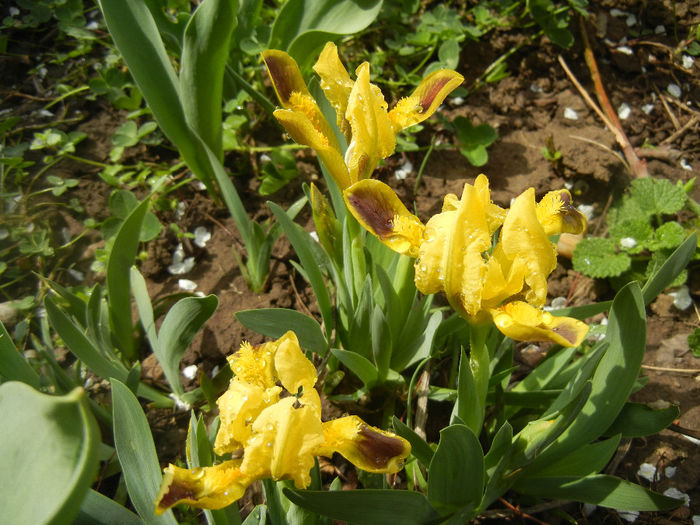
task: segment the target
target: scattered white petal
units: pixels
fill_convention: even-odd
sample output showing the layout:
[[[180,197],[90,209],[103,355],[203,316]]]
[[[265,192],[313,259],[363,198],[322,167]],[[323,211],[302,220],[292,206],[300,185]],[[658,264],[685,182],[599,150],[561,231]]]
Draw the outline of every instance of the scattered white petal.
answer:
[[[644,104],[641,108],[644,113],[648,115],[651,114],[654,108],[654,104],[650,103],[646,104]]]
[[[690,436],[683,434],[682,433],[682,437],[683,437],[688,441],[696,445],[700,445],[700,439]]]
[[[685,158],[681,158],[680,163],[680,165],[684,170],[689,171],[693,171],[693,168]]]
[[[211,239],[211,234],[204,226],[199,226],[195,228],[193,233],[194,237],[193,241],[195,245],[201,248],[205,247],[207,242]]]
[[[624,248],[631,249],[629,248],[633,248],[638,244],[636,240],[637,239],[635,239],[631,237],[627,237],[620,239],[620,245]]]
[[[619,44],[622,45],[626,44],[627,42],[627,37],[623,37],[619,40]]]
[[[648,403],[648,405],[651,409],[656,410],[661,410],[669,408],[671,405],[671,403],[667,401],[662,399],[658,399],[658,400],[651,402]]]
[[[184,250],[181,243],[177,247],[173,253],[171,265],[168,266],[168,270],[171,274],[176,275],[187,273],[194,267],[194,257],[185,258]]]
[[[9,237],[10,233],[8,229],[6,228],[0,228],[0,240],[3,240]]]
[[[690,499],[688,494],[682,492],[674,487],[672,487],[663,492],[663,495],[673,498],[680,499],[684,499],[684,506],[689,506]]]
[[[554,309],[558,309],[565,308],[567,305],[567,299],[564,297],[557,297],[551,300],[551,308]]]
[[[39,68],[37,72],[41,78],[45,77],[48,72],[47,68],[43,66]]]
[[[630,117],[631,111],[631,107],[625,102],[623,102],[618,108],[617,112],[618,116],[621,120],[625,120]]]
[[[654,30],[655,34],[664,34],[666,31],[665,27],[662,25],[657,25]]]
[[[584,515],[588,517],[589,516],[597,509],[597,505],[586,503],[583,506],[583,511]]]
[[[399,180],[404,180],[413,170],[413,165],[407,158],[404,163],[394,172],[395,177]]]
[[[9,13],[12,17],[16,16],[20,14],[20,10],[16,7],[15,8],[14,6],[9,8]]]
[[[677,468],[673,466],[667,466],[664,471],[664,473],[667,478],[671,478],[676,474]]]
[[[650,482],[653,482],[657,478],[656,467],[649,463],[642,463],[639,468],[637,472],[638,476],[645,479]]]
[[[639,516],[639,512],[637,511],[626,511],[618,510],[617,512],[620,517],[621,518],[628,522],[632,523],[636,521],[636,520]]]
[[[42,109],[37,112],[37,114],[38,116],[46,118],[51,118],[55,117],[54,113],[45,109]]]
[[[456,106],[460,106],[463,104],[464,104],[465,99],[462,97],[461,97],[457,96],[459,97],[454,97],[450,99],[450,101],[451,105]]]
[[[180,201],[177,205],[175,211],[175,219],[178,220],[182,219],[186,210],[186,205],[184,201]]]
[[[594,216],[594,209],[593,205],[584,204],[580,204],[577,206],[577,210],[585,216],[588,221],[592,220]]]
[[[667,92],[674,97],[679,98],[681,98],[680,97],[682,93],[681,87],[674,83],[669,83],[667,87]]]
[[[194,295],[198,297],[205,297],[205,296],[204,292],[200,291],[196,291],[195,293],[194,291]]]
[[[530,91],[534,93],[539,94],[543,92],[543,89],[536,83],[531,83],[530,88],[529,86]]]
[[[270,156],[265,153],[264,153],[260,155],[260,163],[268,163],[272,160]]]
[[[690,296],[688,287],[685,285],[683,285],[676,290],[668,293],[668,295],[674,298],[673,304],[677,309],[682,310],[686,310],[690,308],[693,302]]]
[[[627,16],[629,13],[626,12],[616,8],[614,8],[610,10],[610,15],[614,17],[618,17]]]
[[[212,370],[211,373],[211,377],[213,378],[217,375],[220,370],[220,369],[219,365],[215,365]]]
[[[179,279],[178,282],[178,287],[186,291],[195,291],[198,285],[195,282],[188,279]]]
[[[85,27],[85,29],[90,30],[95,30],[99,29],[99,23],[96,21],[90,21]]]
[[[618,48],[617,46],[617,51],[630,56],[634,54],[633,50],[630,47],[626,46],[619,46]]]
[[[181,372],[183,376],[184,377],[189,380],[194,380],[197,375],[198,367],[196,364],[192,364],[183,368]]]
[[[686,69],[690,69],[692,68],[694,63],[694,59],[692,56],[683,54],[682,59],[682,66]]]
[[[574,182],[568,180],[564,182],[564,185],[565,189],[570,190],[572,190],[574,186]]]
[[[320,240],[317,232],[316,231],[313,231],[309,232],[309,234],[316,242],[320,242]]]
[[[35,228],[35,224],[32,222],[26,225],[25,231],[28,233],[32,233],[33,232]]]
[[[637,21],[636,16],[633,14],[631,14],[627,16],[626,21],[626,25],[629,27],[636,25]]]
[[[191,410],[191,405],[177,397],[174,393],[170,393],[168,397],[170,397],[175,402],[175,406],[178,410],[183,411],[187,411],[187,412]]]
[[[200,180],[196,180],[194,183],[196,189],[200,191],[202,191],[206,190],[206,185]]]
[[[578,120],[579,117],[577,112],[572,108],[570,107],[566,107],[563,114],[564,118],[571,120]]]
[[[68,274],[74,279],[79,282],[82,282],[85,278],[85,277],[84,273],[78,270],[71,268],[67,270]]]

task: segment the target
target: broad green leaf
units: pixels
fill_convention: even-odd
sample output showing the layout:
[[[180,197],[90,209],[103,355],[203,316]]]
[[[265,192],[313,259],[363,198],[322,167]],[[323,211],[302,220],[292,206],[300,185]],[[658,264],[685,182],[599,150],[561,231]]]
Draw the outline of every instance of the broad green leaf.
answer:
[[[129,215],[122,224],[116,236],[107,262],[106,283],[109,304],[110,324],[115,341],[119,348],[130,361],[136,360],[136,351],[133,333],[130,286],[129,281],[130,269],[137,254],[141,227],[144,217],[150,206],[150,199],[146,197]]]
[[[534,461],[533,465],[543,466],[600,437],[615,420],[625,404],[638,376],[645,350],[646,334],[646,315],[641,291],[637,283],[630,283],[621,289],[614,299],[605,340],[609,345],[598,365],[592,379],[592,390],[587,402],[574,422],[557,440]]]
[[[411,445],[411,454],[427,468],[429,466],[434,454],[434,452],[428,443],[419,435],[404,423],[394,416],[393,415],[392,422],[394,430],[397,434],[409,441]]]
[[[210,295],[205,297],[190,297],[179,300],[170,310],[166,316],[160,328],[158,336],[158,349],[160,353],[157,357],[169,382],[175,393],[180,394],[184,393],[180,378],[180,363],[185,351],[196,334],[208,319],[212,316],[218,305],[218,300],[216,296]]]
[[[671,284],[676,277],[686,266],[695,253],[697,246],[697,233],[693,233],[679,246],[663,264],[659,270],[647,281],[642,291],[645,304],[651,303],[665,288]]]
[[[299,64],[303,72],[317,59],[320,50],[327,41],[335,39],[340,35],[353,34],[362,30],[372,23],[379,13],[382,5],[382,0],[288,0],[279,11],[271,30],[268,48],[286,50]]]
[[[576,351],[575,347],[569,348],[562,348],[555,354],[544,359],[540,364],[511,390],[515,392],[529,392],[541,390],[547,388],[550,382],[572,358]]]
[[[323,357],[328,353],[328,344],[318,322],[311,317],[291,309],[275,308],[260,309],[237,311],[235,315],[241,324],[250,329],[265,336],[277,339],[291,329],[295,332],[303,349],[314,352]]]
[[[0,446],[3,456],[0,472],[0,511],[4,523],[16,525],[32,525],[40,523],[71,524],[76,515],[97,471],[98,463],[97,449],[99,442],[99,431],[89,408],[82,388],[78,388],[63,396],[51,396],[41,393],[24,383],[16,381],[10,381],[0,385],[0,419],[3,423],[3,430],[0,434]]]
[[[218,158],[222,158],[222,96],[224,72],[229,53],[231,37],[237,23],[237,0],[204,0],[195,11],[185,29],[179,78],[183,107],[188,124],[199,136]]]
[[[443,514],[465,506],[477,506],[481,500],[484,486],[484,458],[482,449],[476,436],[466,425],[454,424],[441,430],[439,443],[428,469],[428,498],[431,504]]]
[[[289,500],[302,507],[337,520],[366,525],[385,525],[389,523],[399,523],[403,525],[423,525],[439,517],[423,494],[401,490],[381,490],[317,491],[299,491],[286,488],[282,490]]]
[[[4,380],[21,381],[39,390],[40,386],[40,377],[32,367],[27,362],[17,349],[11,339],[2,322],[0,322],[0,376]]]
[[[141,525],[142,522],[138,516],[115,501],[92,489],[89,489],[83,501],[78,514],[73,525]]]
[[[459,365],[457,391],[457,400],[454,404],[450,421],[454,421],[456,416],[475,432],[480,432],[481,428],[483,413],[483,407],[478,395],[477,386],[469,363],[469,359],[462,348]]]
[[[593,237],[588,237],[581,240],[576,246],[572,259],[574,270],[579,271],[585,275],[595,278],[601,278],[618,276],[630,268],[631,260],[629,256],[623,252],[618,252],[616,245],[612,240],[603,238]]]
[[[681,505],[682,501],[656,493],[633,483],[608,475],[593,475],[583,478],[569,477],[530,479],[519,488],[519,492],[548,499],[558,499],[578,501],[621,510],[638,511],[646,511],[669,510]]]
[[[669,426],[673,421],[679,417],[680,411],[678,406],[671,406],[665,409],[655,410],[644,404],[640,403],[632,403],[630,402],[625,404],[622,410],[612,425],[606,430],[605,435],[611,435],[620,434],[624,437],[642,437],[657,433]]]
[[[503,480],[503,475],[508,466],[510,452],[513,446],[513,430],[511,425],[506,421],[497,432],[491,443],[491,447],[484,457],[484,470],[486,482],[483,499],[476,511],[481,511],[489,507],[500,495],[506,491],[510,483]]]
[[[354,352],[340,349],[331,349],[332,354],[361,380],[366,387],[371,387],[378,381],[378,371],[372,363],[362,356]]]
[[[537,472],[536,478],[551,477],[576,476],[582,477],[599,472],[606,466],[616,451],[620,440],[619,434],[611,438],[582,446],[566,456]],[[517,491],[521,483],[527,484],[533,477],[526,477],[514,486]]]
[[[162,477],[148,421],[137,399],[123,383],[116,379],[111,379],[114,440],[115,446],[131,502],[145,524],[176,524],[171,510],[159,516],[154,515],[156,498],[158,494]]]
[[[328,331],[334,326],[332,311],[331,300],[319,267],[315,263],[315,259],[312,253],[309,243],[314,242],[308,234],[292,221],[284,210],[274,203],[268,201],[268,204],[280,224],[298,256],[301,263],[306,272],[310,283],[319,306],[324,325]]]

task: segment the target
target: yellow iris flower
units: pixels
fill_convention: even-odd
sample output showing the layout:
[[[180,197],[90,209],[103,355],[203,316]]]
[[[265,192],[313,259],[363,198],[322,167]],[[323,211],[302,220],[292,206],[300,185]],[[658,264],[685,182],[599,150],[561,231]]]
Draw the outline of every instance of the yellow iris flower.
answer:
[[[547,278],[556,266],[556,249],[549,236],[565,232],[580,233],[585,229],[586,219],[571,204],[571,194],[565,190],[550,192],[536,204],[534,188],[528,189],[514,200],[508,211],[491,202],[488,179],[480,174],[473,185],[465,184],[461,199],[452,193],[445,197],[441,213],[434,216],[425,225],[403,205],[392,189],[382,182],[371,179],[360,181],[345,190],[344,195],[348,208],[361,224],[393,250],[415,258],[415,282],[419,291],[428,295],[444,291],[451,306],[473,324],[491,319],[500,331],[513,339],[523,341],[551,341],[566,346],[578,346],[589,330],[586,324],[571,318],[554,316],[542,310],[547,294]],[[493,234],[500,229],[498,241],[492,246]]]
[[[336,45],[328,41],[314,67],[321,80],[320,85],[337,114],[337,124],[347,140],[348,147],[344,156],[332,130],[306,85],[296,62],[287,53],[277,50],[265,50],[262,56],[282,107],[273,113],[295,142],[309,146],[314,149],[341,190],[371,175],[379,160],[392,155],[396,146],[396,134],[403,129],[423,121],[432,115],[448,94],[463,82],[463,76],[451,70],[439,70],[429,74],[409,97],[402,98],[390,112],[379,88],[370,82],[370,65],[365,61],[356,70],[356,81],[352,80],[339,58]]]
[[[368,425],[357,416],[349,416],[326,422],[321,421],[321,401],[314,386],[318,378],[313,364],[305,357],[293,332],[289,331],[276,341],[254,346],[244,343],[238,352],[228,358],[234,376],[228,389],[217,401],[221,423],[213,449],[218,455],[231,454],[233,458],[211,467],[185,469],[170,465],[166,468],[155,510],[159,515],[177,503],[184,503],[201,508],[218,509],[229,505],[241,497],[250,483],[263,478],[292,479],[297,488],[306,488],[310,483],[310,473],[317,455],[331,456],[336,451],[360,468],[375,473],[394,473],[400,470],[411,449],[410,444],[399,436]]]

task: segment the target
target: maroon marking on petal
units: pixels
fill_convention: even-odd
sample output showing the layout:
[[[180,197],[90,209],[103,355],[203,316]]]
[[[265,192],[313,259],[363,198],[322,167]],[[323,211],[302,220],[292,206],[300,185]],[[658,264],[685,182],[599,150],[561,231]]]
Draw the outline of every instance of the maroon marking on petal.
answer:
[[[373,430],[366,425],[361,425],[359,432],[359,438],[357,442],[358,448],[364,457],[378,468],[385,468],[392,459],[403,454],[405,451],[403,441],[397,438],[388,436]]]
[[[372,230],[377,236],[384,237],[393,233],[394,226],[393,221],[393,214],[384,206],[378,201],[377,196],[374,192],[357,189],[352,193],[348,193],[348,201],[362,219]]]
[[[282,62],[278,60],[273,56],[268,55],[264,57],[264,60],[268,69],[269,75],[277,91],[282,103],[286,104],[290,97],[293,91],[290,84],[287,69]]]
[[[182,485],[178,485],[176,481],[174,481],[169,487],[168,492],[164,494],[160,501],[158,502],[158,506],[166,509],[171,507],[179,501],[184,499],[189,500],[196,500],[195,494],[190,487]]]
[[[442,89],[451,79],[446,77],[441,79],[433,84],[429,89],[426,95],[420,100],[419,104],[421,107],[421,112],[424,112],[428,110],[436,97]]]
[[[572,344],[576,341],[577,337],[576,331],[567,326],[560,326],[552,329],[552,331],[561,336],[565,339]]]

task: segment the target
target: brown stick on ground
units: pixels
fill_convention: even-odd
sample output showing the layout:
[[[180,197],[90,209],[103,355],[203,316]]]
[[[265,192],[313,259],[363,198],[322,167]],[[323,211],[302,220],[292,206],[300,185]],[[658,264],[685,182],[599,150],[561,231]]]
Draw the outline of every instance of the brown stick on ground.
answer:
[[[629,165],[630,170],[635,177],[648,177],[648,172],[645,160],[639,158],[636,154],[624,131],[616,113],[611,104],[606,94],[590,43],[583,18],[579,18],[581,32],[584,44],[584,58],[589,69],[594,86],[597,99],[606,115],[609,122],[614,128],[612,131],[621,147]]]

